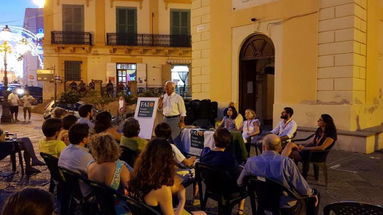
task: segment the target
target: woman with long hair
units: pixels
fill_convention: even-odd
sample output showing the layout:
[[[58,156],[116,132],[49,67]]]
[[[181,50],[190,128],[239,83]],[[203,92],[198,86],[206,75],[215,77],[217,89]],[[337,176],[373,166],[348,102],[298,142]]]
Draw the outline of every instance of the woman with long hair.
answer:
[[[226,114],[221,122],[221,123],[220,127],[225,128],[230,131],[234,130],[238,130],[240,129],[236,126],[236,122],[235,121],[238,115],[238,113],[235,107],[228,107]]]
[[[162,214],[168,215],[181,214],[184,210],[184,206],[186,201],[185,192],[185,188],[181,185],[181,181],[179,177],[176,177],[176,164],[170,143],[165,138],[156,138],[151,140],[135,162],[134,170],[129,181],[129,195],[144,202],[155,210]],[[172,194],[177,194],[179,202],[177,208],[173,211],[172,198]]]
[[[122,136],[122,134],[118,132],[116,128],[112,126],[112,116],[109,112],[105,111],[102,112],[97,114],[96,116],[94,128],[95,133],[98,133],[105,132],[111,135],[116,141],[120,142],[120,140]]]
[[[313,141],[308,143],[295,143],[291,142],[283,149],[282,155],[291,156],[296,162],[303,161],[303,169],[302,174],[305,178],[307,176],[309,157],[310,151],[323,151],[327,149],[332,146],[337,139],[337,130],[333,118],[328,114],[322,114],[317,122],[318,127],[315,133]]]

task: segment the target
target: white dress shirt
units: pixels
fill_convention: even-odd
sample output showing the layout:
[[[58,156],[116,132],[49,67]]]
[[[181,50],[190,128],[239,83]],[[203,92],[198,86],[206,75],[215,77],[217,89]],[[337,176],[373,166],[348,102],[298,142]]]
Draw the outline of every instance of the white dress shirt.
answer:
[[[164,95],[163,100],[163,112],[164,116],[174,116],[179,115],[183,117],[187,116],[186,115],[186,110],[183,98],[179,95],[174,92],[169,96],[170,95],[166,94]]]
[[[12,93],[8,95],[8,99],[11,106],[18,106],[19,98],[17,94],[16,96],[16,94],[12,92]]]
[[[289,136],[287,137],[292,138],[297,129],[297,124],[294,120],[290,119],[291,120],[286,121],[286,124],[282,119],[279,123],[271,132],[274,134],[278,135],[280,137],[285,136]]]

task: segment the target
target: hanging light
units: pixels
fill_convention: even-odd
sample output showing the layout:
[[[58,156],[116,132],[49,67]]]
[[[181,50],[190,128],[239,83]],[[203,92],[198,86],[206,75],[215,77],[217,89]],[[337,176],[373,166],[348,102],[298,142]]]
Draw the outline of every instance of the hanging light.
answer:
[[[28,41],[24,38],[23,37],[19,43],[18,43],[16,47],[16,51],[19,55],[23,55],[27,52],[31,50],[30,45],[29,47]]]
[[[0,33],[0,40],[7,41],[9,41],[10,40],[12,35],[11,32],[10,28],[9,28],[7,24],[2,30]]]
[[[45,4],[45,0],[33,0],[33,3],[40,8],[43,8]]]

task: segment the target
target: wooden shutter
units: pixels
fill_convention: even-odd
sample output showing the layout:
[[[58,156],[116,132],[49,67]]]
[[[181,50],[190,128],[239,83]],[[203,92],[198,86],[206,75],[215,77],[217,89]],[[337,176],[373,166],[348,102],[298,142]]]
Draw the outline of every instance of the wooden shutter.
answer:
[[[116,29],[117,33],[137,34],[137,10],[136,8],[132,8],[118,7],[116,10]]]
[[[178,9],[171,9],[170,25],[171,27],[170,31],[171,35],[190,35],[190,10]]]
[[[68,81],[80,81],[81,79],[81,66],[82,62],[80,61],[65,61],[64,64],[65,76],[65,80]]]
[[[63,31],[72,32],[84,32],[84,6],[82,5],[64,5],[62,6],[63,20],[62,27]]]

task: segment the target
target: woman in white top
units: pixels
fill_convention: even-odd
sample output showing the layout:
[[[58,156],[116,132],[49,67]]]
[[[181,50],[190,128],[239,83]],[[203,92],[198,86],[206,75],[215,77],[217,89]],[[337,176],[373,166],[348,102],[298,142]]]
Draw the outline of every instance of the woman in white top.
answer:
[[[256,114],[254,110],[250,109],[246,109],[245,112],[245,116],[246,120],[243,122],[242,127],[242,136],[246,145],[248,152],[250,151],[250,144],[256,142],[256,136],[260,134],[260,122],[257,118],[256,120]]]
[[[23,104],[24,120],[25,121],[27,121],[26,116],[28,111],[28,120],[29,122],[31,118],[31,114],[32,104],[35,100],[33,96],[30,95],[28,91],[26,91],[24,96],[21,99],[21,100]]]

